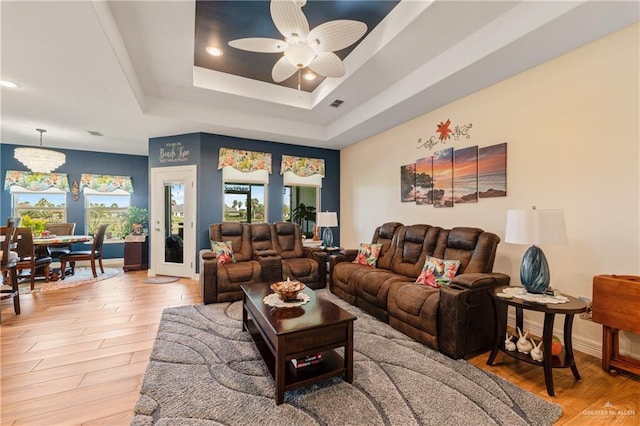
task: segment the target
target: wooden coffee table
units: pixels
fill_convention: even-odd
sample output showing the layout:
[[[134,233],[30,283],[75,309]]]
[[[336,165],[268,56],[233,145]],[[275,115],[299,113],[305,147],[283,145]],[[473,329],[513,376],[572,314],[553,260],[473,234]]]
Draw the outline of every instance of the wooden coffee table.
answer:
[[[284,402],[284,392],[332,377],[341,376],[350,384],[353,380],[353,322],[356,317],[332,303],[316,296],[313,290],[306,288],[301,291],[311,297],[308,303],[298,307],[290,307],[274,308],[263,303],[263,298],[273,292],[267,283],[241,286],[243,293],[243,328],[249,332],[275,382],[275,403],[279,405]],[[289,360],[316,354],[322,352],[324,361],[312,366],[296,369]],[[344,346],[344,356],[340,356],[334,349]]]

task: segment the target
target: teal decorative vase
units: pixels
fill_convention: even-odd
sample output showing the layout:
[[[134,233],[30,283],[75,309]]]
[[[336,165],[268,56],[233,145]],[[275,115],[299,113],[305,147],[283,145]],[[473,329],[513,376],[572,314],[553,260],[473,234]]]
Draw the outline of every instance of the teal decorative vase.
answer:
[[[325,227],[323,231],[322,236],[323,245],[326,247],[332,247],[333,245],[333,234],[330,228],[329,227]]]
[[[540,248],[534,245],[525,252],[523,258],[520,273],[520,279],[523,286],[528,293],[543,294],[549,286],[550,280],[550,275],[548,263],[544,254]]]

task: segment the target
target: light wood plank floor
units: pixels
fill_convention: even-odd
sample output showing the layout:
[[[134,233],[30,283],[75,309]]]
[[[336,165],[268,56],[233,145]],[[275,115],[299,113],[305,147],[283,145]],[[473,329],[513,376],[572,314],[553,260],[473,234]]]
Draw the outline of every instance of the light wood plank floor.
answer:
[[[183,279],[171,284],[145,284],[146,271],[129,273],[85,286],[21,297],[22,315],[14,316],[12,301],[2,301],[1,350],[1,425],[129,425],[163,308],[201,302],[198,282]],[[556,397],[547,397],[542,369],[498,354],[498,366],[486,367],[487,353],[469,360],[474,365],[494,372],[545,399],[562,405],[564,413],[558,424],[640,424],[640,380],[627,374],[613,377],[601,371],[599,359],[579,353],[577,359],[583,381],[575,383],[569,369],[554,370]],[[635,415],[607,415],[608,410],[632,410]],[[604,407],[608,402],[616,408]]]

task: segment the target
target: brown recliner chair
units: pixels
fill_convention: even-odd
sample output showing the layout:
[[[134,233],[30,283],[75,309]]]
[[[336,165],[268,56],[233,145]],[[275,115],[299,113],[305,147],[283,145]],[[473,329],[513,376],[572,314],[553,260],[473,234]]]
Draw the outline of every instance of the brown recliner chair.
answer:
[[[210,225],[209,230],[210,240],[223,242],[230,241],[232,246],[235,263],[217,264],[215,253],[210,250],[201,250],[200,255],[200,279],[202,295],[204,304],[218,302],[233,301],[242,299],[241,285],[262,282],[262,268],[259,262],[253,259],[253,250],[251,238],[251,225],[244,223],[226,222]]]
[[[355,278],[358,274],[368,272],[359,265],[351,263],[355,260],[358,250],[356,249],[348,249],[337,255],[330,256],[330,269],[331,273],[330,286],[330,290],[341,298],[349,302],[350,304],[357,305],[356,289],[355,284],[360,280]],[[378,262],[378,268],[388,269],[394,252],[390,249],[392,244],[392,240],[397,228],[403,224],[397,222],[388,222],[376,228],[371,241],[372,244],[382,244]]]
[[[280,256],[282,269],[281,276],[282,280],[288,278],[302,282],[307,286],[313,289],[325,288],[326,284],[326,253],[320,250],[303,246],[301,230],[299,225],[288,222],[275,222],[271,227],[272,249]]]

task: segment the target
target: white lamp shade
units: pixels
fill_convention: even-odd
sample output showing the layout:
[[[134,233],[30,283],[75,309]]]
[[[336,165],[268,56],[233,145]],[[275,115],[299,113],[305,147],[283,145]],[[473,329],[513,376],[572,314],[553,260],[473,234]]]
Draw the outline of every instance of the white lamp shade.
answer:
[[[316,226],[323,227],[334,227],[338,226],[337,213],[335,212],[319,212],[317,216]]]
[[[528,210],[508,210],[507,215],[505,238],[505,242],[519,244],[531,244],[538,245],[542,244],[557,245],[567,244],[567,240],[566,229],[563,210],[559,209],[534,209]]]

